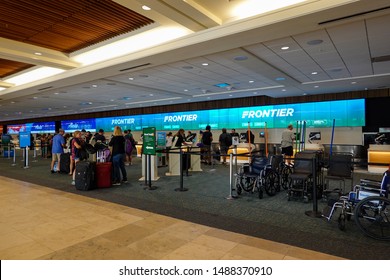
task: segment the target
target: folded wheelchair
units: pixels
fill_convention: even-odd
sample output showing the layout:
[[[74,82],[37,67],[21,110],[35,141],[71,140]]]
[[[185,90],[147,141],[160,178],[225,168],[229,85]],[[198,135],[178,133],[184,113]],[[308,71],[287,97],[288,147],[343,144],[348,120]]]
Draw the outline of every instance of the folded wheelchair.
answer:
[[[278,174],[274,168],[274,160],[277,160],[273,156],[267,157],[255,155],[256,156],[252,156],[250,164],[244,164],[235,175],[235,188],[238,195],[240,195],[243,191],[253,193],[258,192],[258,196],[261,200],[263,197],[263,193],[266,192],[270,196],[274,196],[279,190],[280,192],[279,178]]]
[[[366,235],[372,238],[380,240],[390,240],[390,200],[388,197],[388,192],[390,180],[390,169],[385,172],[381,181],[361,180],[359,185],[356,185],[353,190],[346,196],[341,196],[332,206],[328,205],[324,210],[323,215],[329,222],[338,209],[340,213],[338,217],[338,226],[340,230],[345,230],[345,221],[349,220],[353,217],[359,229]]]

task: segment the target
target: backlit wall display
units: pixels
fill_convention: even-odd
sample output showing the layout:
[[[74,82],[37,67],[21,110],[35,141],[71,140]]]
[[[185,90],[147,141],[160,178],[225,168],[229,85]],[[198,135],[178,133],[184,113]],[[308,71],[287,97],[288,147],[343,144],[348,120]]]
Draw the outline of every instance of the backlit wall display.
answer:
[[[32,133],[32,134],[39,133],[39,134],[46,133],[55,133],[55,122],[38,122],[36,123],[27,123],[26,126],[26,131]]]
[[[81,131],[83,129],[87,130],[85,131],[96,132],[96,124],[95,119],[85,119],[83,120],[69,120],[61,121],[61,128],[64,129],[65,133],[72,132],[76,131],[77,130]]]
[[[12,125],[7,125],[7,133],[10,134],[19,134],[21,132],[26,132],[26,125],[24,124],[10,124]]]
[[[194,111],[128,116],[102,118],[96,119],[96,130],[101,128],[107,131],[113,131],[116,125],[120,126],[123,130],[130,129],[133,131],[142,131],[143,128],[150,127],[154,127],[158,130],[163,131],[170,131],[174,132],[182,128],[186,130],[205,130],[206,126],[210,125],[213,130],[223,128],[247,129],[249,124],[251,128],[264,128],[267,122],[267,128],[285,128],[290,124],[295,125],[297,121],[306,121],[307,127],[321,128],[322,127],[331,127],[335,118],[335,125],[339,127],[365,126],[365,102],[363,98],[356,100],[349,100],[307,103],[276,105],[262,106]]]
[[[126,130],[130,129],[133,131],[142,131],[143,126],[142,125],[142,116],[120,116],[118,117],[97,118],[96,121],[96,128],[97,130],[102,129],[105,131],[114,131],[114,127],[116,126],[120,126],[122,130]],[[145,124],[147,122],[146,118],[145,120]],[[154,125],[149,125],[152,126]],[[149,126],[144,126],[147,127]]]

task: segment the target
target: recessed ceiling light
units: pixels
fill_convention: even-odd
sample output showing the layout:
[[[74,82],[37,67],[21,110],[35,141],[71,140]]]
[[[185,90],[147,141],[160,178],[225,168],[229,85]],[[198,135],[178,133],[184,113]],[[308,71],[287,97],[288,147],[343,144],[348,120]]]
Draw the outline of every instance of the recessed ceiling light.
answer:
[[[59,92],[55,92],[54,95],[59,95]]]
[[[317,85],[315,85],[314,88],[319,88],[319,86]]]
[[[202,63],[203,66],[208,66],[210,64],[206,63]]]
[[[315,75],[319,74],[317,73],[319,72],[313,72],[310,74]]]
[[[318,39],[314,39],[316,40],[311,40],[306,43],[309,45],[318,45],[324,42],[322,41],[324,40]]]
[[[184,89],[185,92],[188,92],[188,89]]]
[[[284,92],[287,90],[285,89],[280,90]]]
[[[246,56],[238,56],[234,57],[234,60],[239,61],[243,61],[248,59],[248,57]]]
[[[283,50],[288,50],[290,48],[288,46],[284,46],[280,48]]]
[[[252,80],[250,80],[249,83],[254,83],[254,81]]]
[[[352,82],[350,83],[352,84],[356,84],[358,82],[354,81]]]
[[[145,5],[143,5],[142,8],[143,10],[150,11],[151,9],[151,8]]]
[[[97,88],[98,86],[94,84],[93,86],[92,84],[92,87]]]
[[[34,54],[40,56],[43,54],[39,52],[35,52]]]
[[[127,78],[130,80],[134,80],[134,78],[132,77]]]

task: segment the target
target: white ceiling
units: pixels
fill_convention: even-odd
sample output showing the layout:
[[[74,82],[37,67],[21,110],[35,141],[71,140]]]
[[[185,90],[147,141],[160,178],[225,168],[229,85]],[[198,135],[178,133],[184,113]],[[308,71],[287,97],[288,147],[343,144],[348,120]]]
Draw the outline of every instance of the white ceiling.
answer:
[[[312,0],[287,8],[242,19],[232,18],[229,13],[233,6],[241,4],[245,0],[147,0],[143,1],[115,0],[115,1],[156,21],[158,26],[179,26],[189,28],[193,33],[162,44],[89,66],[79,66],[52,77],[0,91],[0,121],[6,121],[120,109],[234,98],[261,95],[280,97],[321,94],[380,88],[388,88],[390,84],[390,4],[388,0],[365,0],[361,1],[341,0]],[[151,11],[142,11],[140,3],[152,7]],[[281,50],[282,46],[289,46],[289,50]],[[215,86],[224,83],[229,84],[224,87]],[[75,54],[69,54],[70,62]],[[254,5],[262,5],[259,0]],[[381,62],[372,62],[374,58]]]

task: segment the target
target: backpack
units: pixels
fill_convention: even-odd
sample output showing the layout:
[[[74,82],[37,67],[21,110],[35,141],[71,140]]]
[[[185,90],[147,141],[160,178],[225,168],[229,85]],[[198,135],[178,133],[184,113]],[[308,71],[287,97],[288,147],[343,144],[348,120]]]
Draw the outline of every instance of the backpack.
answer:
[[[131,153],[133,149],[133,143],[131,141],[132,138],[126,138],[125,143],[125,150],[126,154],[131,154]]]

